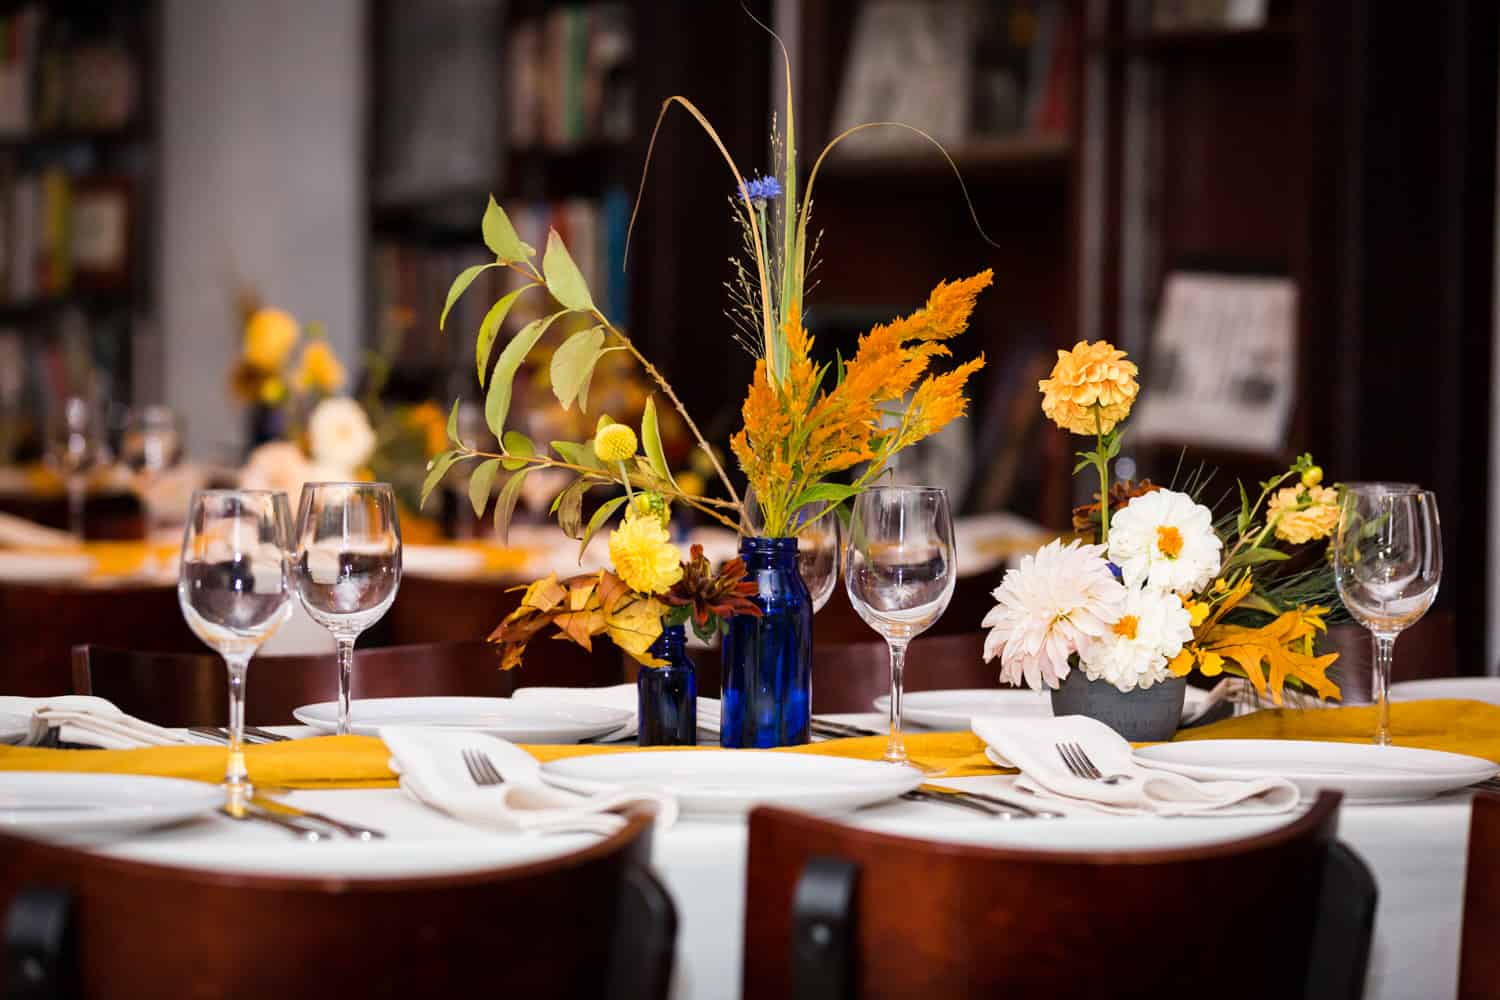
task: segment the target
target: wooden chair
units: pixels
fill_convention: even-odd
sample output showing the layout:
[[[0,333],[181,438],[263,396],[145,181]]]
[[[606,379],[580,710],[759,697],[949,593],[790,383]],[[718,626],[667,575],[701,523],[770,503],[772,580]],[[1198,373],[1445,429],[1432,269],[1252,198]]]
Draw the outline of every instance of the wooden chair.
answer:
[[[0,583],[0,695],[54,696],[69,690],[71,648],[80,642],[165,652],[196,652],[205,649],[184,623],[174,586],[79,587],[67,585]]]
[[[1469,841],[1459,969],[1458,1000],[1489,1000],[1500,995],[1500,951],[1496,947],[1496,935],[1500,933],[1500,795],[1480,792],[1473,797]]]
[[[362,698],[436,695],[507,697],[519,686],[549,685],[586,687],[616,684],[623,678],[617,656],[603,661],[569,656],[562,642],[538,641],[528,651],[527,662],[518,670],[502,671],[496,648],[484,642],[445,643],[356,650],[352,696]],[[227,722],[227,672],[221,660],[213,654],[157,654],[85,645],[73,649],[73,692],[105,697],[125,712],[165,726],[223,725]],[[337,698],[337,668],[334,654],[256,657],[251,663],[246,691],[246,722],[256,725],[287,724],[298,706]]]
[[[213,996],[230,999],[496,995],[554,998],[666,998],[676,929],[674,905],[648,869],[651,818],[636,815],[622,832],[577,852],[541,862],[460,875],[409,879],[283,878],[146,864],[0,835],[0,911],[5,913],[7,997]]]
[[[1354,1000],[1363,989],[1377,891],[1365,863],[1334,839],[1339,795],[1324,792],[1308,812],[1279,829],[1239,841],[1194,849],[1073,853],[991,848],[923,841],[857,829],[801,814],[762,807],[750,816],[743,996],[831,999],[932,996],[946,999],[1141,996],[1157,1000],[1286,997]]]
[[[812,677],[812,702],[816,713],[871,711],[874,698],[890,692],[888,649],[883,639],[868,639],[858,642],[826,643],[819,640],[815,629]],[[905,691],[915,691],[997,687],[998,663],[985,663],[982,656],[984,632],[918,637],[908,649]],[[700,696],[717,697],[722,685],[722,665],[720,648],[688,650],[694,665]],[[627,658],[624,664],[626,678],[633,681],[641,668]]]

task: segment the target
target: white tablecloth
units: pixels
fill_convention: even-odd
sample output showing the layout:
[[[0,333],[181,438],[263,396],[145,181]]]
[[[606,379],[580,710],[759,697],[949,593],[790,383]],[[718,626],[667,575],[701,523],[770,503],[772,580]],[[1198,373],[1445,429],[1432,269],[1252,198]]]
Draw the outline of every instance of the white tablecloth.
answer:
[[[108,854],[145,861],[269,873],[381,876],[451,873],[540,858],[578,848],[592,838],[580,836],[533,838],[475,830],[436,814],[392,789],[292,792],[286,802],[382,829],[390,838],[369,844],[342,839],[303,845],[271,826],[214,817],[97,847]],[[1339,834],[1373,868],[1380,891],[1367,995],[1371,1000],[1444,1000],[1455,995],[1470,796],[1457,794],[1411,805],[1343,807]],[[678,906],[679,928],[675,997],[697,1000],[731,1000],[739,996],[747,834],[743,822],[686,819],[655,839],[655,862]],[[1247,819],[1184,819],[1122,818],[998,821],[945,806],[901,802],[864,810],[847,818],[853,824],[907,835],[1003,846],[1087,849],[1186,846],[1246,836],[1285,822],[1287,817]],[[1003,776],[945,780],[950,786],[995,790],[1007,781]],[[841,716],[870,725],[874,716]]]

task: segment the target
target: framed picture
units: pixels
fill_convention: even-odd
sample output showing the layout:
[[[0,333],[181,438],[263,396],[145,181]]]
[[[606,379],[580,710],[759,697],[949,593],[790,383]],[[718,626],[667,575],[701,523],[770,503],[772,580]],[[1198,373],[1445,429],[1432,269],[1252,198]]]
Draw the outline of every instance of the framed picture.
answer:
[[[128,177],[86,176],[77,179],[72,186],[72,202],[69,222],[73,279],[78,290],[88,292],[123,292],[129,289],[132,273],[132,241],[134,202],[134,184]]]

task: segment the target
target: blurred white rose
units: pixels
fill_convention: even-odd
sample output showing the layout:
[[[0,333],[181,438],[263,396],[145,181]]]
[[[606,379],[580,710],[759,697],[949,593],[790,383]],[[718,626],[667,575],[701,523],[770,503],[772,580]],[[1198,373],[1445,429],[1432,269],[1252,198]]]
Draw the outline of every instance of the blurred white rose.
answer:
[[[348,397],[332,397],[324,400],[315,407],[309,419],[308,430],[311,453],[315,462],[339,473],[334,479],[349,479],[370,459],[376,444],[376,436],[363,409],[357,401]]]
[[[302,487],[305,482],[336,481],[349,478],[344,471],[311,462],[295,444],[276,440],[253,449],[239,477],[241,489],[280,491],[287,494],[291,515],[296,516]]]

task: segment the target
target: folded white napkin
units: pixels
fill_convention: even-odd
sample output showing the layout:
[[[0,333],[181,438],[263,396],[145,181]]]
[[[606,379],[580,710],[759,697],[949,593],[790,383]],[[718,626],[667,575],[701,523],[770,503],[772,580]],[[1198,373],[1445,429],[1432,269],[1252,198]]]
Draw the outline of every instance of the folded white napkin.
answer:
[[[60,741],[110,749],[127,749],[158,745],[170,745],[192,742],[186,736],[127,715],[105,699],[89,696],[70,695],[47,698],[0,697],[0,715],[30,719],[29,731],[19,740],[19,745],[38,745],[46,739],[49,729],[57,728]]]
[[[591,705],[632,712],[631,718],[616,730],[599,738],[600,743],[635,738],[638,733],[638,690],[636,684],[628,683],[613,686],[576,688],[552,687],[527,687],[516,689],[513,699],[561,702],[583,705]],[[717,699],[698,697],[697,702],[696,722],[699,730],[717,734],[720,728],[720,703]]]
[[[654,792],[632,791],[586,796],[550,787],[542,783],[537,760],[509,741],[491,735],[416,727],[382,727],[378,733],[392,755],[389,767],[400,775],[400,787],[414,798],[461,821],[508,831],[540,833],[586,832],[610,835],[624,826],[623,812],[640,807],[654,808],[658,827],[664,829],[675,823],[678,809],[674,798]],[[465,750],[481,751],[505,780],[500,785],[480,786],[472,779],[462,755]]]
[[[972,722],[973,731],[988,745],[990,758],[1022,770],[1016,786],[1039,796],[1112,814],[1174,816],[1216,814],[1253,815],[1285,812],[1295,808],[1300,794],[1294,784],[1278,777],[1250,780],[1198,780],[1144,766],[1134,758],[1129,744],[1109,726],[1081,715],[1042,719],[1009,716],[976,718]],[[1077,743],[1104,775],[1125,774],[1131,779],[1115,784],[1075,777],[1067,768],[1056,746],[1062,743]]]

